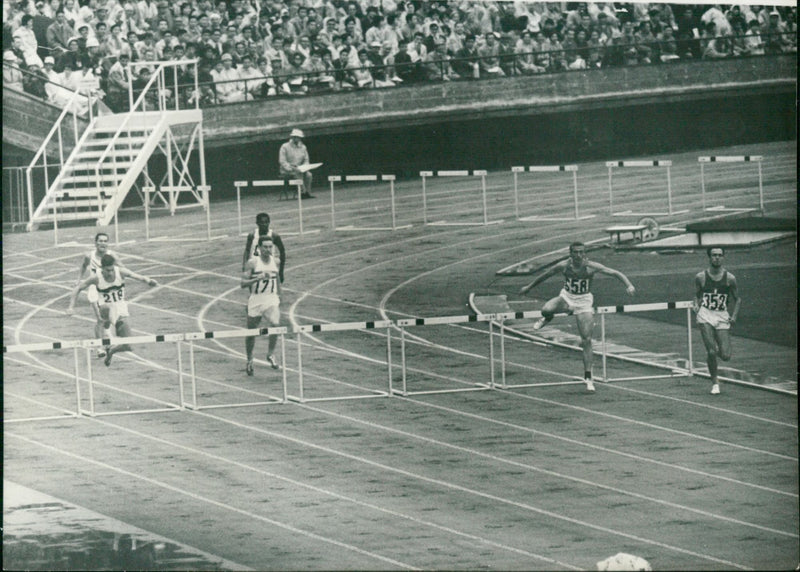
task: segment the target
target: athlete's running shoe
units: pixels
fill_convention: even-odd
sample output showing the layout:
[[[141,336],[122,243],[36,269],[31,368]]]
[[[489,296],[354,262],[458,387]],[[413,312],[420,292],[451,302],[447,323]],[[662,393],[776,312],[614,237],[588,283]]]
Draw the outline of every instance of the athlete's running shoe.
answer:
[[[595,388],[592,380],[586,379],[588,380],[584,380],[586,384],[586,388],[588,392],[594,392],[595,390]]]
[[[98,359],[103,358],[106,356],[106,350],[101,348],[98,348],[96,351],[96,356]]]
[[[544,326],[546,321],[545,318],[540,318],[540,319],[535,322],[534,321],[533,328],[535,330],[539,330]]]
[[[246,364],[246,373],[249,377],[254,375],[254,365],[252,360],[248,360]]]
[[[714,395],[721,394],[719,384],[714,384],[713,383],[712,388],[710,393]]]
[[[107,367],[110,366],[111,360],[113,355],[109,350],[106,354],[104,361],[104,365]]]
[[[268,355],[266,359],[272,368],[278,370],[280,367],[278,363],[273,355]]]

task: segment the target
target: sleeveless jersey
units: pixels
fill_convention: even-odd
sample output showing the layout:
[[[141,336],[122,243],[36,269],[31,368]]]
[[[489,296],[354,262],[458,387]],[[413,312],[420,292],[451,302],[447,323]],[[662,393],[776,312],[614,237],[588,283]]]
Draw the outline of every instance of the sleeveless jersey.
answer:
[[[259,257],[258,243],[261,235],[257,226],[253,232],[253,240],[250,246],[250,250],[249,257]],[[272,238],[273,236],[273,232],[271,227],[264,236]]]
[[[279,270],[274,255],[269,263],[265,263],[260,257],[255,259],[255,267],[251,272],[251,276],[262,273],[267,273],[267,277],[256,282],[250,285],[250,297],[248,301],[248,307],[253,308],[258,307],[265,307],[279,304],[280,300],[278,293],[278,276]]]
[[[101,257],[97,254],[96,250],[92,250],[88,255],[89,263],[88,267],[89,271],[93,274],[100,274],[101,266]],[[107,250],[106,253],[114,257],[116,262],[118,260],[117,255],[110,250]]]
[[[728,300],[731,293],[731,287],[729,283],[728,274],[726,270],[718,281],[713,280],[707,270],[704,273],[704,282],[701,289],[701,306],[713,311],[727,311]]]
[[[574,269],[570,263],[564,268],[564,279],[565,277],[564,289],[567,293],[575,295],[590,293],[591,282],[593,276],[589,269],[585,264],[579,269]]]
[[[106,281],[101,271],[97,273],[98,279],[97,289],[101,299],[101,303],[106,304],[112,304],[125,301],[124,291],[125,287],[124,281],[120,273],[119,268],[114,267],[115,276],[112,282]]]

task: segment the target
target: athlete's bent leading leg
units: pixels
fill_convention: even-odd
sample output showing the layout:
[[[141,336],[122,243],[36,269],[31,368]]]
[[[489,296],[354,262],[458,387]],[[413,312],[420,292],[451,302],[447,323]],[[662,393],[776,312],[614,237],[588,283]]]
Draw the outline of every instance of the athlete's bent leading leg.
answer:
[[[118,337],[131,337],[132,333],[130,327],[127,322],[125,317],[119,317],[115,325],[116,333]],[[105,366],[109,366],[113,355],[120,352],[132,351],[130,344],[120,344],[115,346],[111,346],[108,350],[104,362]]]
[[[566,301],[558,295],[557,297],[550,299],[542,308],[541,312],[543,317],[534,324],[534,329],[538,330],[551,321],[556,313],[568,311],[569,307]]]

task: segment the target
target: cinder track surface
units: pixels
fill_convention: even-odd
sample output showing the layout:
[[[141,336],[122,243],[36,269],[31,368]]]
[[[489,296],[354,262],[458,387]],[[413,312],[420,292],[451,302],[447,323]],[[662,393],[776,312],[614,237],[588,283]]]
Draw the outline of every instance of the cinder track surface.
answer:
[[[254,569],[592,569],[596,561],[623,550],[644,557],[657,569],[787,569],[798,564],[798,474],[797,409],[795,398],[726,384],[720,396],[710,396],[707,379],[678,378],[601,384],[593,395],[577,383],[532,388],[119,415],[5,423],[4,478]],[[397,184],[397,225],[414,224],[396,232],[330,231],[330,204],[322,184],[303,208],[304,235],[299,237],[296,202],[277,202],[277,194],[245,198],[246,230],[257,212],[266,210],[288,246],[283,322],[303,324],[465,314],[467,293],[487,289],[512,296],[527,278],[495,280],[495,271],[521,260],[553,261],[570,241],[603,239],[602,228],[622,221],[608,215],[607,170],[599,163],[579,170],[580,213],[597,215],[585,221],[515,222],[510,173],[489,175],[489,218],[506,222],[487,226],[422,226],[419,182]],[[237,236],[236,203],[212,204],[213,242],[146,242],[139,215],[122,218],[119,251],[128,267],[158,278],[159,288],[129,284],[133,331],[144,334],[243,328],[246,294],[238,287],[244,238]],[[63,314],[82,254],[90,248],[94,227],[59,229],[59,242],[77,245],[54,247],[52,231],[4,236],[4,345],[90,337],[93,318],[84,302],[72,318]],[[737,276],[746,302],[735,334],[733,367],[779,377],[796,373],[796,346],[787,338],[797,325],[770,333],[764,320],[796,320],[796,256],[793,244],[747,252],[731,251],[727,263]],[[359,395],[386,388],[386,330],[302,335],[304,390],[307,398]],[[489,382],[488,331],[482,324],[409,328],[406,345],[410,389],[462,389]],[[178,399],[175,347],[167,343],[137,347],[136,357],[119,353],[109,369],[94,361],[97,412],[124,412]],[[674,208],[691,211],[659,222],[680,224],[700,218],[698,155],[763,154],[766,214],[787,216],[796,206],[796,145],[783,143],[651,158],[671,159]],[[5,420],[57,414],[75,406],[72,352],[39,352],[4,356]],[[201,404],[253,402],[280,395],[281,375],[263,362],[266,340],[258,339],[256,377],[245,377],[243,339],[203,341],[195,348]],[[691,276],[707,263],[702,251],[665,256],[600,252],[592,255],[629,275],[637,286],[637,303],[691,298]],[[583,372],[578,353],[510,339],[506,348],[510,382],[568,383]],[[685,322],[621,315],[608,323],[610,340],[650,351],[685,353]],[[480,182],[454,179],[428,183],[429,221],[481,221]],[[337,188],[337,225],[384,226],[390,223],[385,185]],[[663,172],[615,173],[615,201],[661,210],[667,198]],[[710,198],[730,206],[757,206],[755,170],[715,164]],[[571,178],[547,177],[547,188],[520,185],[522,214],[571,215]],[[204,238],[205,215],[187,211],[153,219],[152,237]],[[627,303],[623,288],[611,278],[596,283],[598,304]],[[297,338],[288,337],[286,364],[290,393],[297,395]],[[555,279],[536,288],[527,308],[537,308],[559,288]],[[649,374],[648,368],[611,362],[614,376]],[[574,320],[562,319],[553,325],[569,332]],[[393,331],[392,353],[399,359],[398,331]],[[704,359],[695,336],[695,358]]]

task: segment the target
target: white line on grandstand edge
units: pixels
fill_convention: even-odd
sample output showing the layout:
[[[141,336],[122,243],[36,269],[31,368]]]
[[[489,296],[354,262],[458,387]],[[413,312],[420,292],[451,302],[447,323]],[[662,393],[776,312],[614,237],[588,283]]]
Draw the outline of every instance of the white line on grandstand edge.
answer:
[[[332,545],[405,569],[413,570],[417,568],[408,564],[382,556],[336,540],[277,521],[192,492],[149,477],[120,468],[107,463],[69,452],[6,430],[4,435],[41,447],[58,454],[109,470],[114,472],[187,497],[276,526],[328,544]]]
[[[194,411],[192,413],[226,422],[232,425],[310,448],[318,450],[366,464],[388,472],[394,473],[446,488],[469,494],[550,517],[559,520],[598,531],[693,556],[739,569],[749,569],[744,566],[708,555],[605,527],[563,515],[525,503],[518,502],[438,479],[418,474],[345,452],[335,450],[328,447],[239,422],[204,412]]]
[[[520,468],[574,482],[598,488],[676,509],[688,511],[707,517],[787,537],[800,538],[798,534],[771,528],[698,509],[615,487],[546,469],[468,448],[398,429],[359,419],[346,415],[317,408],[307,404],[300,404],[305,408],[316,412],[327,413],[335,417],[385,431],[482,458],[488,459],[495,462]]]

